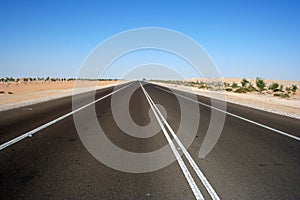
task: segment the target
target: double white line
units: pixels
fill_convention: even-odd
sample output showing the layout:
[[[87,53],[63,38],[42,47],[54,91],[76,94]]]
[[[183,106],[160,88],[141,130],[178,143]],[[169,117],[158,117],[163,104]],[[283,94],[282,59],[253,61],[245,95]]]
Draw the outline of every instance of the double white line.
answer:
[[[197,165],[183,145],[167,121],[157,107],[141,83],[140,84],[140,85],[152,110],[153,110],[155,116],[173,152],[183,172],[185,177],[187,180],[189,185],[193,192],[196,199],[204,199],[204,198],[198,187],[185,164],[176,148],[165,127],[166,126],[180,148],[192,167],[203,184],[210,195],[212,199],[216,200],[220,199],[216,192],[215,191],[206,178]]]

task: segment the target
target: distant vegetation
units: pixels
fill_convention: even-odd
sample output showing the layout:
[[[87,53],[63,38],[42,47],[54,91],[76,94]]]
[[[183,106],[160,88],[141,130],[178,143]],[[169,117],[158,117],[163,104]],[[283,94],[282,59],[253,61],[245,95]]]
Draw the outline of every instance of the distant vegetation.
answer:
[[[265,90],[266,84],[262,78],[256,78],[256,85],[260,92],[263,92],[261,91]]]
[[[112,78],[104,79],[96,79],[78,78],[54,78],[48,77],[44,78],[38,77],[30,78],[32,77],[18,78],[10,77],[6,77],[4,78],[0,78],[0,87],[2,84],[2,89],[7,88],[5,87],[10,88],[11,85],[24,85],[38,83],[47,83],[62,82],[60,83],[71,81],[78,81],[76,80],[83,81],[116,81],[120,79],[110,79]],[[5,91],[6,89],[4,90],[0,90],[0,94],[6,94],[4,93],[11,94],[15,94],[11,91]]]
[[[73,81],[77,80],[92,81],[116,81],[120,79],[110,79],[112,78],[106,79],[96,79],[78,78],[53,78],[48,77],[44,78],[45,77],[39,78],[41,77],[29,78],[31,77],[20,78],[7,77],[3,78],[0,78],[0,82],[30,82],[35,81],[52,82],[56,82]]]
[[[162,82],[172,84],[194,87],[201,89],[216,91],[220,91],[224,90],[229,92],[242,93],[256,92],[260,94],[263,93],[272,94],[270,95],[277,96],[283,98],[288,98],[292,95],[295,95],[298,88],[296,85],[293,85],[284,89],[284,86],[279,84],[275,82],[267,86],[266,82],[261,78],[256,78],[255,83],[255,85],[245,78],[243,78],[240,82],[240,86],[238,83],[234,82],[231,84],[226,82],[218,81],[205,82],[201,81],[174,81],[156,80],[152,80],[155,81]]]

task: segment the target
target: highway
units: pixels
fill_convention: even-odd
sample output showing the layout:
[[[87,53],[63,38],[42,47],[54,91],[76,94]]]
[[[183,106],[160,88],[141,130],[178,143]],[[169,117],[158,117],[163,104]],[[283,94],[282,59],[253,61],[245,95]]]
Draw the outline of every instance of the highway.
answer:
[[[234,104],[227,103],[225,122],[219,139],[214,147],[205,158],[199,158],[199,151],[209,128],[213,108],[209,97],[197,96],[196,101],[190,99],[191,94],[181,91],[171,91],[167,88],[153,84],[135,81],[121,85],[119,89],[114,92],[113,87],[98,90],[95,95],[96,102],[89,102],[88,93],[78,95],[79,108],[88,104],[93,105],[84,107],[75,112],[85,117],[87,126],[94,111],[98,122],[108,139],[121,149],[138,154],[156,151],[163,148],[167,149],[165,156],[155,158],[158,165],[167,160],[173,160],[170,164],[160,169],[151,171],[152,160],[143,160],[139,163],[131,163],[128,158],[114,157],[113,151],[99,147],[104,158],[123,163],[125,171],[120,171],[109,166],[90,153],[90,149],[86,148],[75,124],[72,106],[72,96],[1,112],[0,129],[0,199],[290,199],[300,199],[300,120],[279,115]],[[156,134],[149,136],[149,129],[137,128],[142,137],[135,137],[125,132],[114,119],[114,108],[120,116],[125,116],[128,108],[131,119],[141,127],[151,124],[150,128]],[[38,130],[30,137],[26,137],[16,142],[11,142],[16,138],[54,120],[57,121]],[[139,166],[146,171],[141,173],[125,172]],[[123,99],[133,91],[126,109],[123,105]],[[182,125],[182,113],[189,113],[190,118]],[[125,118],[120,123],[130,126],[130,119]],[[185,141],[192,137],[191,145],[186,148]],[[178,130],[182,131],[186,136],[175,136]],[[196,130],[191,129],[197,119]],[[92,128],[82,129],[92,133]],[[195,137],[188,135],[195,131]],[[184,110],[179,109],[184,103]],[[200,118],[195,118],[198,114]],[[58,120],[62,116],[66,116]]]

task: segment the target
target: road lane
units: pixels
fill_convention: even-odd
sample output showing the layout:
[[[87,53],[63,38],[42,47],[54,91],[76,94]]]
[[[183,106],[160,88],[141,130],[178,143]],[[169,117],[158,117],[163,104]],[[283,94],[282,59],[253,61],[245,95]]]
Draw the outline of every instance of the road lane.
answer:
[[[204,159],[197,159],[199,150],[210,121],[210,115],[211,111],[206,107],[200,105],[201,117],[198,134],[194,142],[188,150],[209,180],[216,189],[222,198],[237,199],[298,199],[300,192],[299,182],[300,180],[300,148],[299,141],[274,133],[270,131],[231,116],[227,116],[221,136],[217,144],[209,155]],[[271,118],[276,127],[280,127],[284,130],[297,135],[300,129],[299,124],[299,120],[295,119],[278,116],[273,117],[273,114],[240,106],[240,110],[238,114],[245,112],[249,114],[255,114],[248,116],[252,119],[259,121],[265,118]],[[154,101],[163,105],[168,103],[173,94],[168,93],[161,95],[157,95],[157,93],[164,92],[149,84],[148,88],[149,94],[153,93]],[[233,104],[228,104],[226,108],[232,112],[238,106]],[[202,97],[198,95],[198,100],[201,101]]]
[[[193,195],[190,190],[177,163],[173,163],[168,167],[152,173],[138,174],[133,174],[116,171],[104,165],[92,157],[87,151],[80,141],[77,135],[72,118],[67,118],[58,123],[53,125],[43,130],[30,139],[16,144],[0,152],[1,167],[0,172],[1,187],[0,199],[7,199],[16,198],[39,199],[83,198],[92,199],[168,199],[194,199]],[[166,143],[161,132],[149,140],[128,138],[126,141],[126,135],[119,130],[114,123],[111,123],[112,117],[110,106],[110,97],[96,104],[96,109],[99,117],[99,121],[104,127],[108,129],[112,140],[117,144],[121,143],[134,152],[145,151],[144,147],[148,145],[149,150],[159,148],[159,143]],[[149,105],[141,103],[139,106],[139,111],[148,114],[149,109]],[[149,117],[145,114],[146,118],[139,118],[139,123],[144,124],[149,121]],[[139,97],[131,100],[131,103],[140,102]]]
[[[69,96],[58,99],[31,105],[1,112],[0,125],[0,144],[8,141],[18,136],[22,133],[29,131],[44,124],[68,113],[72,111],[72,98],[73,97]],[[114,87],[110,87],[99,90],[95,95],[96,99],[108,94],[112,92],[113,88]],[[78,101],[82,101],[83,106],[88,103],[86,99],[90,92],[78,94]]]

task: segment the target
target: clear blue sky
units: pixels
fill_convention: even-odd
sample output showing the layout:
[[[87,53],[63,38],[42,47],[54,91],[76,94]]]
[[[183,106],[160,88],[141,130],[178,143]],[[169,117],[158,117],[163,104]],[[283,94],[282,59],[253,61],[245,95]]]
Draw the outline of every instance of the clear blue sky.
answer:
[[[183,33],[191,37],[204,47],[217,65],[222,76],[227,77],[244,77],[251,78],[259,76],[264,78],[300,80],[300,1],[277,1],[257,0],[245,1],[241,0],[233,1],[174,1],[161,0],[141,1],[63,1],[30,1],[0,0],[0,77],[10,76],[19,77],[29,76],[33,77],[37,76],[44,77],[48,76],[57,77],[75,77],[82,63],[90,51],[101,42],[111,36],[125,30],[142,27],[161,27],[173,29]],[[116,73],[112,72],[109,76],[114,77]]]

